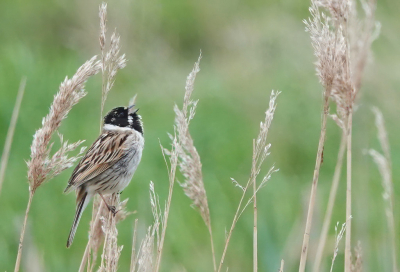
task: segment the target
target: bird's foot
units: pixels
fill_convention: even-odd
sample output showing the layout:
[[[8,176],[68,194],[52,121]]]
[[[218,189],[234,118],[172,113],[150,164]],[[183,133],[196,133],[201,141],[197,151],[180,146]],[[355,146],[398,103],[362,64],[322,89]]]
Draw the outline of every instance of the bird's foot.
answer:
[[[117,211],[115,206],[109,205],[107,206],[109,210],[113,215],[114,217],[118,212],[120,210]]]

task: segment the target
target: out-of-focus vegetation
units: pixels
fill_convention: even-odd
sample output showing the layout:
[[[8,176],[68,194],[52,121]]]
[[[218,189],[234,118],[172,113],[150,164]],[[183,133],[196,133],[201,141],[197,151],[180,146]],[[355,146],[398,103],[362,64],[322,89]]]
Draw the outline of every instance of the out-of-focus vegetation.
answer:
[[[202,160],[204,180],[210,207],[217,257],[221,254],[226,230],[230,225],[241,192],[231,184],[230,176],[244,184],[250,172],[252,140],[258,132],[259,122],[263,120],[271,89],[282,90],[269,137],[272,155],[267,160],[281,169],[258,195],[259,231],[259,271],[278,271],[281,257],[285,259],[285,271],[297,270],[320,127],[322,89],[315,74],[311,44],[301,19],[309,17],[309,1],[228,1],[184,1],[141,1],[113,1],[109,3],[108,29],[118,28],[121,34],[122,50],[127,53],[128,66],[118,74],[114,89],[110,92],[105,110],[127,103],[134,94],[138,94],[137,104],[144,121],[146,145],[142,161],[130,185],[122,194],[122,198],[129,197],[128,208],[137,212],[119,225],[119,244],[124,244],[119,271],[128,271],[134,218],[139,218],[139,235],[143,235],[145,228],[152,220],[148,192],[149,181],[153,180],[162,202],[166,198],[168,190],[167,172],[159,145],[159,139],[165,147],[169,142],[167,132],[173,132],[173,103],[181,102],[186,77],[202,49],[203,55],[193,97],[199,99],[196,117],[191,125],[191,133]],[[27,76],[27,85],[16,130],[5,180],[0,197],[0,269],[7,272],[13,270],[18,244],[18,239],[28,195],[25,161],[29,159],[32,136],[46,114],[60,83],[66,75],[72,75],[85,60],[98,52],[98,1],[15,1],[5,0],[0,5],[0,125],[0,147],[4,143],[21,76]],[[391,271],[390,251],[380,176],[373,162],[363,151],[368,148],[379,148],[371,106],[378,106],[385,117],[391,148],[395,197],[395,216],[398,234],[399,203],[400,151],[398,116],[400,96],[399,90],[400,52],[399,19],[400,1],[379,1],[376,18],[382,25],[380,37],[372,45],[373,54],[367,67],[353,123],[353,246],[360,239],[363,250],[365,271]],[[62,194],[70,174],[70,169],[39,189],[32,206],[21,268],[34,265],[34,261],[43,264],[46,271],[77,271],[87,240],[90,209],[85,211],[72,248],[66,249],[65,244],[75,209],[75,196]],[[212,271],[212,264],[207,230],[201,218],[190,206],[190,201],[180,188],[175,188],[164,246],[161,271]],[[97,76],[88,82],[87,89],[89,93],[71,112],[60,130],[67,140],[86,139],[89,146],[98,135],[101,94],[101,77]],[[308,265],[312,262],[330,188],[341,132],[330,119],[317,198]],[[250,271],[252,263],[252,214],[250,210],[243,215],[234,232],[226,260],[230,271]],[[329,267],[334,245],[334,226],[336,221],[345,222],[345,188],[343,179],[340,186],[328,241],[324,269]],[[342,271],[343,253],[341,249],[336,260],[335,271]]]

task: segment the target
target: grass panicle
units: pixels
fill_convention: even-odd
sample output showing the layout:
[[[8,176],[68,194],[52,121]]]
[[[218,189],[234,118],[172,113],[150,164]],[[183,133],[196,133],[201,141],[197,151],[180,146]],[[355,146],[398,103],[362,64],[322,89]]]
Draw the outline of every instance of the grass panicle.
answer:
[[[352,168],[351,161],[352,152],[351,143],[353,109],[361,84],[362,76],[370,49],[371,44],[375,36],[373,32],[375,24],[374,18],[375,2],[371,0],[363,5],[365,16],[362,20],[358,19],[354,0],[339,1],[331,0],[318,1],[313,0],[310,8],[311,18],[305,20],[306,30],[310,35],[314,53],[317,58],[316,69],[319,79],[324,88],[324,106],[320,142],[317,154],[317,159],[312,186],[302,250],[299,271],[301,272],[305,270],[314,207],[320,167],[322,160],[322,154],[324,142],[326,135],[326,118],[329,113],[329,99],[335,102],[337,114],[334,115],[334,119],[343,130],[346,135],[347,165],[346,218],[351,217],[351,176]],[[351,246],[351,222],[347,224],[345,262],[345,271],[350,272],[351,268],[350,252]],[[319,271],[321,254],[319,254],[314,265],[314,271]],[[319,246],[319,250],[323,249],[326,237],[321,237],[322,241]],[[327,10],[330,16],[320,10]]]
[[[113,86],[115,81],[118,70],[123,69],[126,65],[127,61],[125,55],[125,54],[120,55],[120,37],[116,30],[112,33],[110,41],[109,49],[107,52],[107,41],[106,37],[107,29],[107,3],[102,3],[99,9],[100,27],[100,32],[99,39],[101,54],[102,85],[101,115],[100,123],[102,123],[102,118],[105,104],[108,94]]]
[[[341,228],[339,232],[338,231],[339,223],[338,221],[335,227],[335,245],[332,260],[330,270],[330,272],[334,271],[333,270],[333,266],[337,256],[339,248],[339,244],[346,230],[346,228],[347,222],[351,220],[351,217],[349,220],[341,225]]]
[[[62,122],[67,116],[72,107],[78,103],[86,94],[84,86],[88,78],[98,73],[100,69],[100,65],[95,56],[80,67],[71,79],[66,78],[61,84],[58,92],[55,96],[50,108],[50,112],[42,121],[42,127],[36,131],[31,147],[31,160],[27,162],[28,168],[29,198],[20,237],[18,252],[14,271],[18,272],[20,266],[23,242],[27,220],[33,197],[36,191],[44,182],[49,180],[59,174],[64,170],[72,166],[74,162],[80,158],[85,148],[81,148],[79,155],[68,157],[68,153],[77,148],[83,141],[79,141],[75,143],[69,144],[63,141],[63,137],[59,134],[61,143],[61,148],[50,157],[50,153],[53,145],[51,141],[53,134],[57,132]]]
[[[185,91],[182,109],[179,109],[176,104],[174,108],[175,114],[175,130],[177,134],[177,139],[175,147],[174,147],[179,159],[178,162],[180,169],[180,171],[184,177],[185,181],[180,184],[186,195],[190,198],[202,217],[209,231],[211,244],[214,271],[216,271],[215,255],[212,231],[211,221],[206,191],[204,185],[202,173],[202,166],[200,157],[195,147],[189,131],[189,126],[190,122],[194,117],[197,104],[198,101],[190,100],[194,89],[194,84],[197,74],[200,70],[199,66],[201,58],[201,52],[198,60],[195,64],[193,69],[187,78],[186,82]]]
[[[270,154],[269,149],[271,145],[267,143],[267,138],[274,115],[276,107],[276,100],[280,92],[276,92],[272,91],[269,102],[269,107],[265,114],[264,122],[260,122],[260,130],[258,136],[253,142],[253,151],[251,173],[249,178],[245,186],[239,186],[243,192],[240,200],[230,228],[226,235],[226,238],[223,251],[217,271],[221,271],[223,266],[230,240],[237,222],[244,211],[247,207],[254,199],[259,190],[264,186],[271,177],[272,174],[279,170],[272,167],[262,179],[246,202],[244,202],[247,190],[255,183],[265,159]],[[234,179],[232,178],[236,188],[239,183]]]
[[[386,129],[384,123],[383,114],[377,107],[373,107],[373,111],[375,115],[375,123],[378,132],[377,137],[379,141],[382,151],[381,153],[374,149],[369,149],[368,153],[372,158],[378,169],[382,178],[383,198],[386,204],[385,211],[390,238],[391,243],[392,263],[392,271],[396,272],[398,271],[397,256],[396,234],[395,230],[394,207],[394,192],[393,188],[392,165],[390,153],[390,147]]]

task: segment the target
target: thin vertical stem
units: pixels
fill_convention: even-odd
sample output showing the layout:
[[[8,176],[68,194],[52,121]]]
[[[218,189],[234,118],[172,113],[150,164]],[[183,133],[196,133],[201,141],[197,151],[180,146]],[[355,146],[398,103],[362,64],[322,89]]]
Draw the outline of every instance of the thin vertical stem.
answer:
[[[133,238],[132,243],[131,260],[130,268],[130,272],[134,272],[137,263],[136,254],[136,245],[137,229],[138,219],[135,219],[134,226]]]
[[[315,203],[316,193],[319,175],[320,168],[322,163],[323,157],[324,144],[326,136],[326,126],[329,109],[329,95],[331,87],[330,86],[325,90],[324,97],[324,106],[322,119],[321,130],[317,154],[315,167],[312,184],[309,205],[308,211],[305,231],[304,235],[300,261],[299,272],[304,272],[306,264],[308,248],[309,244],[309,238],[311,229],[313,212]]]
[[[398,272],[397,262],[396,249],[396,239],[395,224],[393,210],[393,185],[391,191],[392,192],[390,197],[389,204],[389,210],[387,213],[388,226],[392,239],[391,243],[392,251],[392,271],[394,272]]]
[[[254,177],[253,182],[253,195],[254,193],[253,202],[253,213],[254,217],[253,236],[253,272],[257,272],[258,268],[258,262],[257,258],[258,253],[257,246],[257,200],[256,196],[257,190],[256,181]],[[256,169],[255,170],[256,165],[255,156],[253,154],[252,173],[255,173]],[[255,140],[253,140],[253,150],[255,150]]]
[[[284,261],[282,258],[281,263],[281,264],[279,272],[283,272],[284,268]]]
[[[161,259],[166,230],[168,221],[168,217],[171,204],[172,200],[173,189],[174,185],[178,158],[177,157],[176,150],[173,150],[170,159],[171,165],[171,169],[169,169],[169,192],[167,201],[164,212],[160,242],[159,246],[157,248],[157,252],[156,263],[154,271],[158,272],[160,268]],[[161,146],[162,153],[168,169],[168,165],[165,158],[165,155],[163,147]]]
[[[98,223],[100,219],[100,214],[104,207],[104,201],[101,201],[96,214],[94,221],[92,217],[92,223],[90,229],[89,237],[81,263],[79,268],[79,272],[83,272],[88,261],[90,257],[91,245],[92,240],[92,236],[94,232],[94,228]]]
[[[22,227],[19,244],[17,257],[14,272],[18,272],[19,271],[22,253],[23,242],[26,228],[27,220],[31,205],[32,200],[34,195],[34,191],[30,191],[29,194],[29,198],[25,214],[24,222]]]
[[[218,271],[217,270],[216,264],[215,253],[214,247],[213,236],[211,226],[211,222],[210,225],[208,227],[209,229],[210,239],[212,254],[213,262],[214,272]]]
[[[343,132],[339,149],[338,154],[336,165],[329,197],[327,209],[323,223],[323,225],[320,237],[316,254],[316,257],[313,270],[315,272],[319,272],[323,253],[325,245],[329,227],[331,222],[332,213],[334,205],[340,178],[344,155],[346,148],[346,134],[344,130]]]
[[[227,250],[230,241],[231,235],[232,237],[233,229],[235,228],[237,221],[239,217],[239,213],[241,209],[242,204],[245,196],[245,194],[250,184],[251,179],[249,179],[244,189],[240,200],[235,214],[233,219],[231,227],[226,238],[226,242],[225,243],[224,248],[219,265],[218,270],[216,271],[220,272],[221,271],[224,260]]]
[[[20,83],[16,101],[14,107],[13,112],[8,130],[4,147],[1,159],[0,172],[0,192],[1,194],[2,185],[4,180],[5,172],[7,165],[12,142],[15,129],[19,113],[20,107],[24,93],[26,82],[26,77],[23,77]]]
[[[346,218],[351,218],[351,175],[352,171],[351,156],[352,154],[351,150],[352,146],[352,112],[351,108],[348,115],[347,132],[347,179],[346,202]],[[349,220],[347,224],[346,232],[345,249],[345,272],[351,272],[351,220]]]

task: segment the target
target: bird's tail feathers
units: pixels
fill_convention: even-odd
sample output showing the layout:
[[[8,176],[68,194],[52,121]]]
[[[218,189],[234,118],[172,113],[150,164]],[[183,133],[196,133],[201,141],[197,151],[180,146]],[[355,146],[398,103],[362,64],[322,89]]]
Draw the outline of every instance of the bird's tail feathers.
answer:
[[[75,188],[71,185],[73,184],[68,184],[68,185],[63,192],[63,193],[67,194],[73,189]]]
[[[67,243],[67,247],[68,249],[71,245],[73,241],[79,222],[83,211],[86,207],[91,199],[91,195],[88,195],[88,194],[85,189],[81,188],[77,193],[77,201],[76,212],[72,226],[68,237]]]

